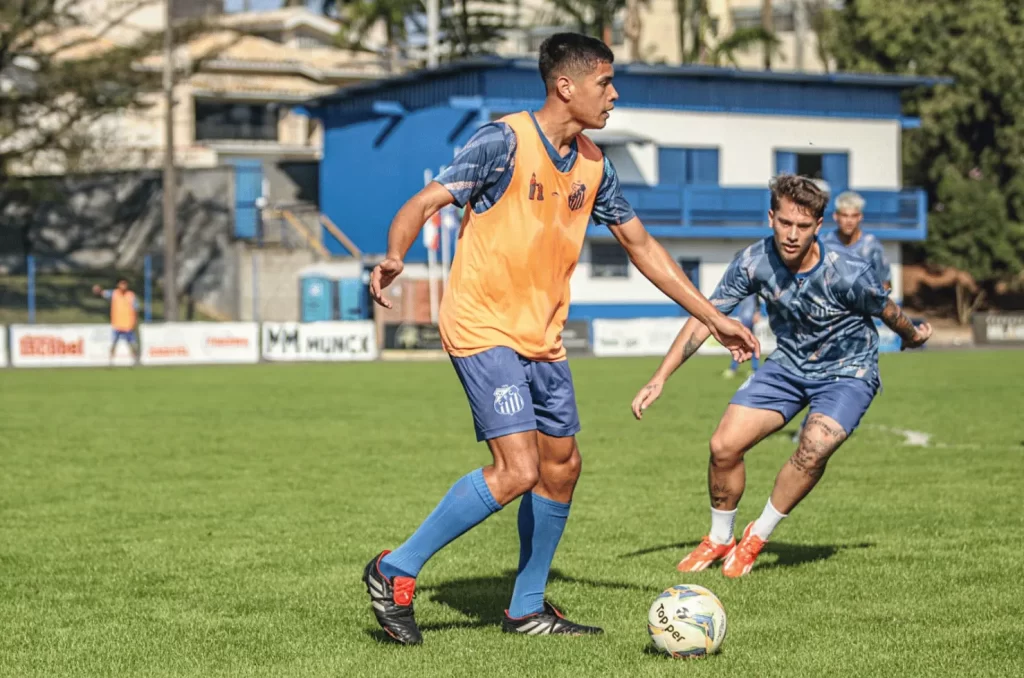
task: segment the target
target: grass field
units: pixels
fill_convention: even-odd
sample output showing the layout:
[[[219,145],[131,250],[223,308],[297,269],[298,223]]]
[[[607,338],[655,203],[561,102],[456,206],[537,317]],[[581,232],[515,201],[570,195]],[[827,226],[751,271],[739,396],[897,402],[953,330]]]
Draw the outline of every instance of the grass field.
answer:
[[[818,489],[782,525],[751,576],[728,581],[716,570],[680,576],[674,564],[707,531],[706,441],[737,382],[719,379],[723,360],[700,358],[681,372],[641,424],[628,415],[628,403],[657,363],[653,360],[580,360],[573,364],[582,415],[583,473],[548,594],[575,619],[604,626],[607,635],[593,638],[529,638],[503,636],[497,626],[510,595],[518,552],[514,503],[442,552],[421,573],[417,609],[426,645],[408,649],[382,643],[359,578],[364,563],[381,548],[395,546],[418,524],[454,480],[489,459],[484,445],[475,444],[463,394],[449,365],[396,363],[106,370],[0,371],[0,460],[0,676],[567,676],[1018,676],[1024,674],[1024,442],[1020,422],[1024,356],[1011,352],[905,354],[883,357],[884,390],[855,437],[836,455]],[[704,660],[674,661],[651,654],[644,620],[651,601],[666,586],[690,582],[708,586],[721,597],[730,619],[722,654]],[[792,451],[788,434],[779,434],[750,454],[740,528],[759,514],[778,468]],[[897,427],[930,433],[929,447],[905,445]]]

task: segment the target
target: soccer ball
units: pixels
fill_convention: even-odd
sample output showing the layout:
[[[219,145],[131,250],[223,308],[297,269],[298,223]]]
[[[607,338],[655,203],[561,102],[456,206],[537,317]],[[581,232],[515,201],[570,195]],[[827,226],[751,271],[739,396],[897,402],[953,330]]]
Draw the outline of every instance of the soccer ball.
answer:
[[[720,600],[709,589],[696,585],[677,585],[665,590],[655,600],[649,609],[648,628],[653,643],[658,650],[675,658],[700,657],[718,652],[726,634],[726,613]]]

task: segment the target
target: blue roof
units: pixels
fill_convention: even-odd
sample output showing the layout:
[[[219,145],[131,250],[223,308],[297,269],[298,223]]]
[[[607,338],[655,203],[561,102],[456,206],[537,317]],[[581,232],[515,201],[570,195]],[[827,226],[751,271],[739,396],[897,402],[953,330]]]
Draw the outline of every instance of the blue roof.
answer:
[[[896,90],[952,84],[953,78],[859,73],[818,73],[747,70],[699,65],[685,65],[677,66],[631,63],[616,65],[616,76],[654,76],[694,80],[743,81],[767,84],[782,83]],[[435,69],[422,69],[391,78],[344,87],[332,93],[311,99],[307,104],[311,107],[368,95],[378,98],[385,93],[398,94],[409,88],[420,88],[452,79],[456,75],[461,80],[481,75],[488,71],[518,71],[531,74],[540,87],[537,60],[494,57],[477,57],[442,65]],[[482,95],[483,85],[480,81],[474,91],[456,93],[465,96]]]

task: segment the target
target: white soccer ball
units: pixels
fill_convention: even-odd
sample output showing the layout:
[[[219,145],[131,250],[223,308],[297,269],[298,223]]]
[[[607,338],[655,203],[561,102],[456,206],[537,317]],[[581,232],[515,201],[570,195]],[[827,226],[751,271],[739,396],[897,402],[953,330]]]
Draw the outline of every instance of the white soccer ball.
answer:
[[[726,614],[723,605],[716,595],[706,588],[696,585],[678,585],[667,589],[655,599],[649,610],[648,629],[653,643],[658,650],[675,658],[700,657],[718,652],[726,634]]]

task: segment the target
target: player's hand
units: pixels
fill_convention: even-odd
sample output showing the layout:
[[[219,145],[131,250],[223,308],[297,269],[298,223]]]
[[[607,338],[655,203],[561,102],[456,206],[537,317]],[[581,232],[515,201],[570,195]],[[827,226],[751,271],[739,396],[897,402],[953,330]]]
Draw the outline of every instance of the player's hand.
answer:
[[[736,320],[720,315],[708,325],[708,329],[718,342],[729,350],[735,360],[739,363],[745,362],[752,357],[760,358],[760,344],[756,337],[743,324]]]
[[[383,296],[383,289],[387,287],[400,275],[404,268],[403,262],[399,259],[389,257],[374,267],[371,275],[370,288],[371,295],[374,301],[380,305],[388,309],[392,308],[392,303],[387,298]]]
[[[631,408],[634,415],[637,420],[641,420],[643,415],[643,411],[656,401],[661,394],[664,382],[653,380],[641,389],[633,400]]]
[[[929,339],[932,334],[932,329],[929,323],[925,322],[915,327],[916,332],[914,337],[911,341],[903,340],[901,347],[901,351],[903,350],[917,348],[921,346]]]

